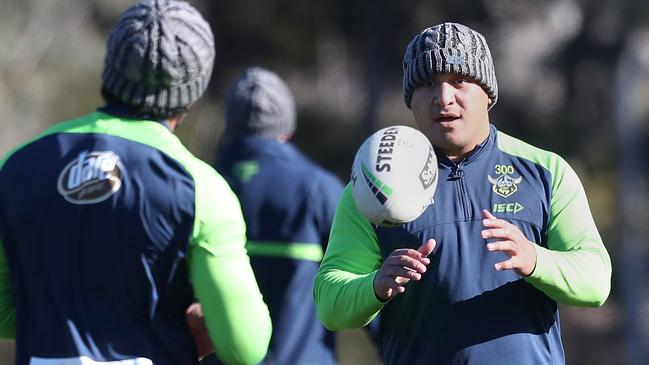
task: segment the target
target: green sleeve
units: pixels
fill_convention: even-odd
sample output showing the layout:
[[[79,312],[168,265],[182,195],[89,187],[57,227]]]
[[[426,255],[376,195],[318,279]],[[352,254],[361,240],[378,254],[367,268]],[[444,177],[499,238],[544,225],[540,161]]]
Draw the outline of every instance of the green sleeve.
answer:
[[[204,186],[201,180],[196,181],[196,224],[190,248],[189,261],[191,278],[196,298],[201,303],[208,331],[215,347],[217,356],[226,364],[256,364],[262,360],[267,351],[271,334],[271,323],[268,310],[257,285],[245,248],[245,226],[239,202],[224,180],[213,171],[208,171],[209,178]]]
[[[611,279],[611,262],[592,217],[584,189],[575,172],[564,160],[557,157],[555,165],[552,169],[553,177],[550,218],[547,233],[547,249],[537,245],[537,262],[535,270],[527,280],[555,301],[567,304],[583,306],[602,306],[609,294]]]
[[[362,327],[371,321],[383,306],[374,294],[373,279],[381,265],[382,261],[375,231],[369,222],[362,217],[356,208],[351,193],[351,188],[348,184],[343,193],[335,214],[327,249],[314,283],[314,298],[318,315],[323,324],[330,330],[352,329]]]
[[[13,302],[9,269],[3,247],[0,240],[0,338],[15,338],[15,310]]]

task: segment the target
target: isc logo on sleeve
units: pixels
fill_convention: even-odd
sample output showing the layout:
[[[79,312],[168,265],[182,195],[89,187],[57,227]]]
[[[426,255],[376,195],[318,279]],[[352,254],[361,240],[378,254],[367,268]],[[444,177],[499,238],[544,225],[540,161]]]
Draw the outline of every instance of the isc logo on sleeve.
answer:
[[[102,152],[94,151],[83,151],[61,171],[58,180],[58,193],[69,202],[75,204],[92,204],[101,202],[107,199],[121,188],[122,171],[119,156],[111,151]]]

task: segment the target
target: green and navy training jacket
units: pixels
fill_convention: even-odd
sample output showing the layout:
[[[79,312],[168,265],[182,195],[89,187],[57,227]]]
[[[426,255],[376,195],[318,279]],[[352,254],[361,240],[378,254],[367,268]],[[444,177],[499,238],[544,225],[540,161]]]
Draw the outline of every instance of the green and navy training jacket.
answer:
[[[313,364],[324,365],[337,363],[333,334],[325,329],[318,319],[313,301],[313,284],[328,238],[335,210],[344,186],[336,176],[322,168],[308,158],[291,143],[281,143],[273,139],[248,136],[235,138],[226,145],[221,152],[216,168],[226,179],[240,200],[247,227],[247,249],[251,258],[251,263],[265,301],[268,305],[273,325],[273,333],[268,355],[264,363],[279,365]]]
[[[349,185],[345,190],[335,216],[328,248],[315,283],[315,298],[319,316],[329,329],[353,328],[364,325],[380,311],[383,358],[386,364],[565,364],[557,303],[587,306],[602,306],[610,290],[611,265],[609,257],[594,223],[583,188],[575,172],[556,154],[541,150],[496,130],[492,124],[488,139],[457,165],[442,155],[438,155],[439,181],[433,204],[415,221],[396,227],[376,227],[364,219],[355,206]],[[516,225],[530,241],[536,244],[537,262],[534,272],[528,277],[522,277],[511,270],[496,272],[493,265],[509,258],[504,252],[490,252],[485,248],[487,240],[481,238],[483,208]],[[383,304],[373,292],[373,280],[384,259],[396,248],[417,248],[431,237],[437,241],[428,269],[420,281],[407,283],[406,292]]]
[[[127,118],[96,111],[81,118],[54,125],[36,138],[8,153],[0,162],[0,236],[3,248],[0,252],[0,336],[16,338],[16,364],[138,364],[175,365],[196,363],[196,351],[185,320],[185,310],[196,298],[201,302],[209,333],[222,360],[227,363],[256,363],[265,355],[271,330],[269,315],[254,278],[245,249],[245,227],[238,200],[226,183],[211,167],[194,157],[162,122]]]

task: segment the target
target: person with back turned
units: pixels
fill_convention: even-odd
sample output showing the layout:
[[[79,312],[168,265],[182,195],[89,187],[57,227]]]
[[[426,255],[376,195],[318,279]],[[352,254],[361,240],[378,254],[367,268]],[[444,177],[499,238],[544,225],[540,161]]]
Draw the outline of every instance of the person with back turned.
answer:
[[[79,364],[168,365],[197,364],[199,355],[185,313],[196,299],[202,304],[208,344],[202,351],[216,350],[216,354],[225,364],[255,364],[265,356],[272,327],[245,250],[245,225],[237,198],[220,175],[188,151],[173,133],[209,83],[215,55],[213,34],[207,21],[187,2],[172,0],[144,0],[130,7],[120,18],[108,37],[101,91],[106,104],[92,113],[52,126],[35,138],[9,152],[0,162],[0,336],[15,339],[17,365],[75,365]],[[206,335],[196,341],[205,344]]]
[[[220,152],[216,168],[226,179],[240,200],[247,227],[247,247],[252,266],[269,309],[274,329],[268,355],[264,362],[272,365],[336,364],[336,357],[333,333],[326,330],[317,318],[313,301],[313,282],[327,242],[332,219],[343,186],[338,178],[309,159],[290,140],[296,127],[296,115],[294,99],[287,85],[276,73],[260,67],[251,67],[246,70],[231,87],[225,98],[226,143]]]

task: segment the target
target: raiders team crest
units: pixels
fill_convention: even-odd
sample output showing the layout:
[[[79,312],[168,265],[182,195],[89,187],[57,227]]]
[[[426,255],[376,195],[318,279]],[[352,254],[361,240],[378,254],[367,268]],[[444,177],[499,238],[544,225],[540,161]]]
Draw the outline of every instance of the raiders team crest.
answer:
[[[488,181],[492,184],[492,188],[493,192],[501,196],[506,198],[514,194],[517,190],[517,184],[521,183],[522,179],[522,176],[515,178],[507,174],[504,174],[494,178],[488,175]]]

